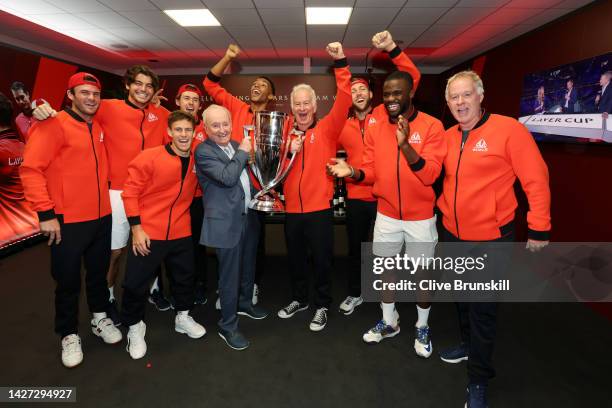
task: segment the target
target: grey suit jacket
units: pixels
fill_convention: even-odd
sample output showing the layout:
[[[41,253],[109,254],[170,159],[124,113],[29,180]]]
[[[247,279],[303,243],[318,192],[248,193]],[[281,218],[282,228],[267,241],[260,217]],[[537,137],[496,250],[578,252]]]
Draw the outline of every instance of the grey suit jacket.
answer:
[[[200,244],[215,248],[232,248],[238,244],[243,227],[247,220],[245,209],[245,196],[240,179],[241,172],[247,165],[249,155],[245,152],[238,149],[239,144],[234,141],[229,141],[236,152],[231,160],[221,148],[211,140],[207,139],[197,147],[194,155],[197,174],[203,193],[204,216]],[[249,177],[252,198],[256,192]]]

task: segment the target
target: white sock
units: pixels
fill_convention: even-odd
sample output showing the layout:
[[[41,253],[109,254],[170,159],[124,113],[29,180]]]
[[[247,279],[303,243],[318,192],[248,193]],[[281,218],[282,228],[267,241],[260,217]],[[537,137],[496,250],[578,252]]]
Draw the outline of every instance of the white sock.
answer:
[[[418,319],[415,325],[416,327],[420,328],[428,326],[428,318],[431,307],[426,308],[422,308],[417,305],[417,307],[416,305],[417,311]]]
[[[397,325],[397,318],[396,320],[397,315],[395,311],[395,303],[386,303],[382,302],[381,305],[383,313],[383,318],[388,325],[395,326]]]
[[[93,319],[96,325],[100,320],[101,320],[107,317],[107,314],[104,312],[100,313],[93,313]]]
[[[114,299],[115,301],[114,293],[113,288],[114,290],[114,286],[112,286],[108,288],[109,290],[109,300],[111,303]]]
[[[156,277],[152,285],[151,284],[150,293],[152,294],[154,291],[159,289],[158,282],[158,278]]]

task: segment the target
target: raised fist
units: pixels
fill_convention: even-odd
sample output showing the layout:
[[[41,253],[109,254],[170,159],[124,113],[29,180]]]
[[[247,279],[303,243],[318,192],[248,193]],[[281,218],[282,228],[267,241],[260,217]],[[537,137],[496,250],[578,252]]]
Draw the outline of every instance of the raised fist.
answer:
[[[345,56],[343,51],[342,44],[339,42],[335,42],[328,44],[326,48],[327,53],[335,60],[341,59],[346,57]]]
[[[237,45],[233,44],[230,44],[227,49],[225,55],[227,57],[230,59],[235,59],[239,55],[241,50],[240,49]]]
[[[396,45],[391,35],[388,31],[384,31],[378,33],[373,36],[372,41],[373,46],[379,49],[389,52],[394,49]]]

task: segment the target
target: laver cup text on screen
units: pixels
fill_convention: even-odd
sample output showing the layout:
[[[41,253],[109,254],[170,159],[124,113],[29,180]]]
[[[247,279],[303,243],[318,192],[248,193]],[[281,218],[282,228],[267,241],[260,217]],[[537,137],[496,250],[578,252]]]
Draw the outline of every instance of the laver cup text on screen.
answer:
[[[253,133],[252,141],[253,147],[249,163],[252,171],[262,188],[249,203],[249,208],[266,212],[284,212],[284,207],[277,193],[273,188],[284,180],[294,161],[295,153],[290,153],[291,136],[303,133],[290,128],[287,114],[274,111],[261,111],[255,113],[254,125],[244,125],[244,138],[249,137],[251,132]]]

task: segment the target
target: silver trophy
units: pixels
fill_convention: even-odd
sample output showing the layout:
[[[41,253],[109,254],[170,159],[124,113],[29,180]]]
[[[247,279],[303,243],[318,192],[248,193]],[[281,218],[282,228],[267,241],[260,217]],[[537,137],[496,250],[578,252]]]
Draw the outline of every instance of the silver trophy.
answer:
[[[253,198],[249,204],[249,208],[266,212],[284,212],[284,206],[280,199],[278,193],[272,189],[283,181],[294,162],[295,154],[290,154],[291,134],[299,135],[301,133],[289,128],[288,114],[275,111],[260,111],[255,113],[253,125],[243,125],[244,136],[248,137],[252,131],[251,139],[252,147],[251,156],[249,162],[252,171],[261,186],[261,190]]]

